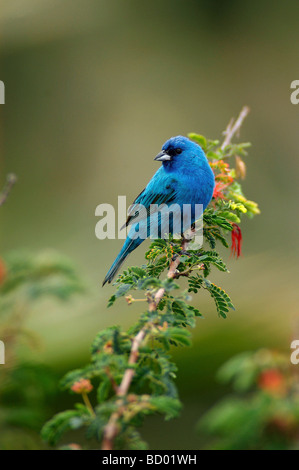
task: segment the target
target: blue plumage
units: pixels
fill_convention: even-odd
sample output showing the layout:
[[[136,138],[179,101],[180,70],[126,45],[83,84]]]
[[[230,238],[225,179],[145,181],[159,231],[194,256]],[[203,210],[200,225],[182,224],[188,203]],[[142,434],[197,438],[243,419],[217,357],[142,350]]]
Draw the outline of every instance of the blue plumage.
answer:
[[[128,236],[119,254],[112,265],[105,278],[103,284],[111,281],[128,255],[143,242],[143,238],[137,237],[136,233],[146,232],[145,238],[149,235],[152,227],[154,216],[148,216],[151,205],[155,204],[159,205],[164,204],[167,210],[176,203],[183,211],[183,204],[191,204],[191,217],[186,220],[180,219],[180,231],[183,232],[195,222],[195,204],[202,204],[204,211],[212,198],[215,181],[213,172],[201,147],[184,136],[178,136],[170,139],[163,145],[162,150],[155,159],[162,162],[162,166],[158,170],[145,188],[135,200],[130,208],[126,224],[131,226]],[[177,227],[175,220],[175,214],[171,216],[167,233],[173,233],[173,229]],[[160,217],[158,224],[158,232],[157,237],[162,237],[166,233]],[[147,211],[145,214],[140,213],[138,205],[144,206]]]

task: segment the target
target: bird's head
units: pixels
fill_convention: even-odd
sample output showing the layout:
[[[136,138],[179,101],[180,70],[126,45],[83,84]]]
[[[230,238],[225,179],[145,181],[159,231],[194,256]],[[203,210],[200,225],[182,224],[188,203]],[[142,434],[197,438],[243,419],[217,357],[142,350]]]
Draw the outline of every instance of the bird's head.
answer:
[[[200,146],[189,139],[183,136],[177,136],[171,138],[163,144],[162,150],[155,158],[155,160],[163,162],[164,165],[178,165],[190,162],[195,158],[202,158],[206,161],[205,155]]]

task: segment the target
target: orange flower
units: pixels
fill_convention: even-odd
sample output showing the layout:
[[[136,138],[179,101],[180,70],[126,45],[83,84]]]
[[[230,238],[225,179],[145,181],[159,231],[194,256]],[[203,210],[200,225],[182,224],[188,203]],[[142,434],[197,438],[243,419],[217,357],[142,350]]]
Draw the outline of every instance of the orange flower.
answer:
[[[81,378],[83,379],[81,379],[79,380],[72,385],[71,389],[74,393],[81,394],[85,392],[86,393],[88,393],[92,391],[93,387],[90,381],[90,380]]]
[[[260,374],[260,375],[258,379],[258,384],[259,388],[272,394],[280,394],[285,392],[285,379],[281,372],[279,370],[275,369],[269,369],[264,371]]]
[[[223,195],[223,190],[227,188],[228,184],[225,184],[221,181],[217,181],[214,188],[213,197],[215,199],[224,199],[225,197],[224,193]]]
[[[108,354],[113,354],[114,350],[113,352],[113,344],[112,340],[108,340],[106,344],[103,347],[103,351]]]
[[[230,171],[228,163],[223,161],[224,160],[217,160],[219,161],[210,162],[210,165],[212,169],[216,171],[217,170],[221,172],[228,172]]]

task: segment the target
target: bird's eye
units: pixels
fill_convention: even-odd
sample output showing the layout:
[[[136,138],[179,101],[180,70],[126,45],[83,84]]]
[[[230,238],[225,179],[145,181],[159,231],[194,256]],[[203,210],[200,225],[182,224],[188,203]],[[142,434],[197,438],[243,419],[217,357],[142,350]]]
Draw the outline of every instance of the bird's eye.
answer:
[[[176,150],[176,154],[181,154],[182,153],[182,149],[178,148]]]

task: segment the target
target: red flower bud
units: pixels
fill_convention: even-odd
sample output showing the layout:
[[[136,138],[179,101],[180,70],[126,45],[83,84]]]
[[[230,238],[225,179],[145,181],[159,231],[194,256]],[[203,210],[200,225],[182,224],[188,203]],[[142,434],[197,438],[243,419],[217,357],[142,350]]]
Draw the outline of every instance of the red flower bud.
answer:
[[[91,383],[88,379],[83,379],[83,378],[79,380],[72,385],[71,389],[74,393],[81,394],[84,392],[88,393],[92,391],[93,387]]]
[[[231,249],[231,255],[232,255],[238,258],[242,253],[241,254],[242,242],[242,233],[240,227],[235,223],[233,223],[233,229],[231,233],[231,238],[232,242]]]
[[[270,369],[263,371],[260,375],[258,379],[258,384],[259,388],[272,394],[280,394],[284,392],[285,390],[285,381],[284,377],[280,371],[276,369]]]

